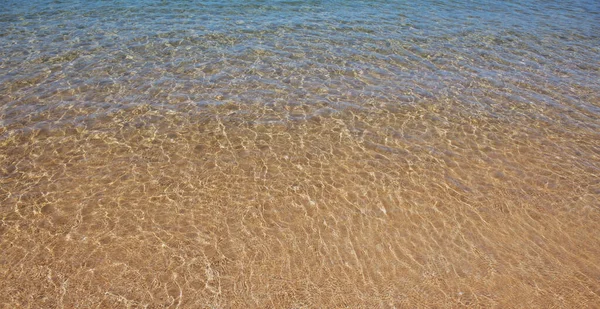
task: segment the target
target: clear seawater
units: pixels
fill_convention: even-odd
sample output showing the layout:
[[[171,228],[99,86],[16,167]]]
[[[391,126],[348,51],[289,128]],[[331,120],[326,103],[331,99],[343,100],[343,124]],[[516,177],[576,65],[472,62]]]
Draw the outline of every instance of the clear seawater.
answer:
[[[600,2],[593,0],[571,1],[486,1],[482,0],[368,1],[144,1],[3,0],[0,4],[0,305],[10,307],[332,308],[455,307],[592,307],[600,301]]]

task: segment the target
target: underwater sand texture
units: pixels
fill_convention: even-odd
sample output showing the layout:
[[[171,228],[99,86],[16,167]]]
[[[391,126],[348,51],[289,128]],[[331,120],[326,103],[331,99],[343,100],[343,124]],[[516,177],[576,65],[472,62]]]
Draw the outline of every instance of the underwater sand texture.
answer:
[[[233,2],[227,6],[211,2],[164,2],[158,1],[85,3],[36,1],[24,5],[11,1],[0,17],[0,171],[0,307],[5,308],[545,308],[595,308],[600,302],[600,79],[598,8],[594,1],[501,3],[476,1],[406,3],[402,1]]]

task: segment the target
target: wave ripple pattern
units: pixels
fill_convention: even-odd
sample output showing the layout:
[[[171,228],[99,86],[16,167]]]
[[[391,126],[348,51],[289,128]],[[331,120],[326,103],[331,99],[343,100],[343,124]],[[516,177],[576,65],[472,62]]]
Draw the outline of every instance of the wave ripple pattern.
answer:
[[[592,308],[600,304],[600,6],[597,0],[449,1],[316,1],[158,1],[3,0],[0,6],[0,308],[460,308]]]

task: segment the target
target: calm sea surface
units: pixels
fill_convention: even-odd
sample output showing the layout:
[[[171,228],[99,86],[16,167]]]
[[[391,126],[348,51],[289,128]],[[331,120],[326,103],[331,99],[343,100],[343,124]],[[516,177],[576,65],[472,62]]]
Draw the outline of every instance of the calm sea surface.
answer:
[[[0,10],[0,308],[381,308],[454,307],[586,308],[600,305],[600,2],[593,0],[569,1],[443,1],[142,1],[2,0]]]

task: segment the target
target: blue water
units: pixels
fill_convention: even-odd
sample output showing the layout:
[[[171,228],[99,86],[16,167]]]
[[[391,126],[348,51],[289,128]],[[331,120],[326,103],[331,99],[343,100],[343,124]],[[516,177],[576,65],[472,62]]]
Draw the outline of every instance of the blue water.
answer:
[[[164,83],[166,88],[198,81],[213,89],[210,93],[197,91],[181,93],[197,104],[211,103],[213,95],[231,97],[222,85],[234,83],[251,67],[263,73],[254,81],[268,92],[271,87],[281,87],[296,97],[288,84],[282,82],[301,75],[309,85],[336,83],[336,92],[355,91],[362,87],[362,94],[395,95],[395,100],[412,101],[426,97],[460,96],[468,85],[490,83],[496,87],[522,82],[541,88],[546,82],[561,88],[583,87],[597,94],[598,82],[600,8],[597,1],[548,2],[544,1],[420,1],[416,3],[404,1],[236,1],[227,3],[199,1],[33,1],[27,2],[7,1],[0,14],[1,91],[10,93],[21,90],[21,83],[36,87],[3,104],[4,112],[11,114],[11,108],[30,94],[45,97],[64,87],[89,89],[91,83],[118,83],[124,88],[115,99],[124,104],[131,103],[130,95],[154,103],[160,103],[146,94],[153,84]],[[564,105],[597,111],[596,103],[588,101],[574,103],[568,98],[560,98],[566,103],[542,97],[542,103]],[[96,93],[93,100],[106,101],[106,94]],[[357,72],[362,72],[362,81],[351,77]],[[341,100],[341,96],[335,94],[325,99]],[[323,98],[312,96],[305,100],[319,101]],[[265,97],[257,100],[273,100],[267,93]],[[464,102],[472,100],[467,97],[458,98]],[[2,120],[10,123],[12,115]],[[517,86],[516,91],[528,91]]]

